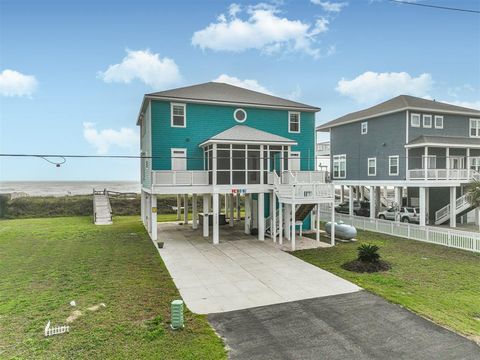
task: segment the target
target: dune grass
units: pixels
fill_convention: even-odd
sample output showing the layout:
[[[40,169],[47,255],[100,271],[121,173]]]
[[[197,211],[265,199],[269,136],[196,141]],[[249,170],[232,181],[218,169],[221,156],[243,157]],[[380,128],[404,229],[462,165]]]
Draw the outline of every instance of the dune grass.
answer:
[[[223,344],[210,327],[205,317],[185,311],[185,330],[173,331],[169,328],[170,301],[181,298],[154,246],[147,236],[138,216],[132,217],[116,217],[112,226],[94,226],[90,217],[7,220],[0,221],[0,358],[37,359],[199,359],[224,359],[226,355]],[[66,319],[74,310],[82,311],[82,315],[72,323],[70,333],[47,338],[43,337],[43,329],[49,319],[55,325],[65,324]],[[92,312],[86,308],[105,302],[106,307]],[[78,305],[74,308],[68,304],[73,299]]]
[[[480,254],[436,245],[403,239],[367,231],[358,231],[358,243],[339,243],[335,247],[310,250],[296,251],[293,255],[353,282],[365,289],[381,296],[391,302],[399,304],[439,324],[480,342]],[[363,243],[373,244],[380,247],[379,254],[393,266],[390,271],[368,274],[355,273],[343,269],[341,265],[356,258],[358,246]]]

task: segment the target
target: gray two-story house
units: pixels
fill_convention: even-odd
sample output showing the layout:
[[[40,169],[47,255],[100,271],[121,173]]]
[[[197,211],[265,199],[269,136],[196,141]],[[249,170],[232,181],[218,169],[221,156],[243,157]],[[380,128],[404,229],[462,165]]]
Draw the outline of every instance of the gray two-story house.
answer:
[[[351,197],[370,199],[370,217],[376,217],[382,205],[405,205],[420,208],[420,225],[450,223],[450,227],[456,227],[457,218],[473,210],[464,196],[464,186],[472,180],[480,178],[480,111],[472,109],[405,95],[401,95],[367,109],[348,114],[317,127],[317,131],[330,132],[331,146],[331,176],[335,185],[350,186]],[[385,191],[388,187],[396,189],[394,201],[389,202]],[[349,210],[353,215],[353,205]]]

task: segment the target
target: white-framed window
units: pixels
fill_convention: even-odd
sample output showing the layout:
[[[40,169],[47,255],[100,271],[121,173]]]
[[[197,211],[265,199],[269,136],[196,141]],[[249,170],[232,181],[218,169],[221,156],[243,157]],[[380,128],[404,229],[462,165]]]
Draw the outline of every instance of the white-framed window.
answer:
[[[480,137],[480,119],[470,119],[470,137]]]
[[[420,127],[421,125],[420,114],[416,114],[412,113],[411,116],[411,126],[414,127]]]
[[[289,133],[300,133],[300,112],[289,112],[288,114],[289,120],[288,125],[288,129]]]
[[[186,126],[186,104],[175,103],[171,103],[171,127],[176,127],[185,128]]]
[[[377,169],[376,162],[376,158],[368,158],[368,176],[376,176],[376,167]]]
[[[333,158],[333,178],[340,179],[345,179],[346,177],[346,156],[347,155],[344,154],[340,155],[334,155]]]
[[[300,171],[301,163],[301,155],[300,157],[301,152],[297,151],[291,151],[290,154],[290,167],[289,169],[293,171]]]
[[[368,122],[362,122],[361,125],[361,132],[362,136],[363,134],[367,134],[368,132]]]
[[[171,148],[171,170],[174,171],[182,171],[187,170],[187,149],[183,148]]]
[[[435,115],[434,120],[434,124],[436,129],[443,129],[444,125],[444,117],[439,115]]]
[[[431,128],[432,126],[432,115],[425,115],[424,113],[423,118],[423,127],[426,128]]]
[[[241,123],[245,122],[247,118],[247,114],[245,110],[240,108],[239,108],[234,111],[234,118],[237,122]]]
[[[389,175],[392,176],[398,176],[399,174],[399,156],[397,155],[393,156],[389,156]]]

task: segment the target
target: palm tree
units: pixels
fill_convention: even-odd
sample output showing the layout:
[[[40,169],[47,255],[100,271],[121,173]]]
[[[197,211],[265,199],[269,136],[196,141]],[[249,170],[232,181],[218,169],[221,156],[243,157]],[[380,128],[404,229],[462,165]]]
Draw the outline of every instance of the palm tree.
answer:
[[[468,202],[473,206],[477,208],[477,212],[479,228],[480,230],[480,180],[472,180],[472,182],[468,184],[466,190],[467,190],[466,197]]]

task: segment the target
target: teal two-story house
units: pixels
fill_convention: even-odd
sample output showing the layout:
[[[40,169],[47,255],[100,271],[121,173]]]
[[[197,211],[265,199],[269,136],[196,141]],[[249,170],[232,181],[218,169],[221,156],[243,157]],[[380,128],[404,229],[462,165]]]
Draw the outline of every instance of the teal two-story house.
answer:
[[[333,201],[333,190],[331,185],[325,183],[325,173],[315,171],[315,114],[320,108],[222,83],[210,82],[201,84],[144,95],[137,123],[140,127],[141,145],[142,219],[152,238],[157,239],[157,215],[156,196],[163,194],[177,195],[179,203],[184,199],[183,207],[186,224],[190,198],[193,215],[192,227],[196,229],[200,219],[203,225],[203,236],[210,236],[209,225],[212,225],[212,242],[218,244],[220,237],[219,226],[225,217],[234,226],[234,202],[245,199],[245,232],[250,234],[253,229],[258,229],[258,239],[263,241],[266,235],[282,242],[284,233],[295,247],[295,225],[310,226],[310,212],[315,205]],[[203,214],[196,213],[197,196],[203,196]],[[221,214],[220,195],[225,195],[228,213]]]

